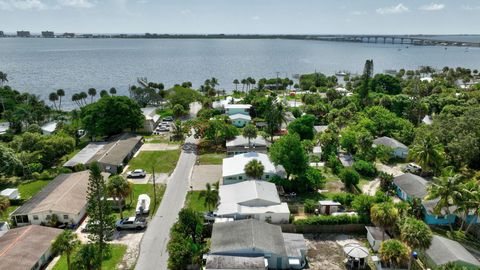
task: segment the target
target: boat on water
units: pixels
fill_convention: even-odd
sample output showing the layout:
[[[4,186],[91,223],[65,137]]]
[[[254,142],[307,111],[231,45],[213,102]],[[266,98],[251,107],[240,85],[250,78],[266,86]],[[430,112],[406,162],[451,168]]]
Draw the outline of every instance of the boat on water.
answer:
[[[140,194],[137,201],[136,209],[136,213],[137,215],[148,214],[149,212],[150,201],[150,197],[146,194]]]

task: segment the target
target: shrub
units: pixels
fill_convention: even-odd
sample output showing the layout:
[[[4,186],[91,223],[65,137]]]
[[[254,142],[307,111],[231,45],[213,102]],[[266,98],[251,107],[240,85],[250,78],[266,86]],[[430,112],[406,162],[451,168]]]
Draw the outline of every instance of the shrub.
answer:
[[[343,166],[342,164],[335,155],[330,155],[328,159],[327,164],[332,170],[333,173],[337,175],[338,175],[343,168]]]
[[[42,174],[41,172],[38,178],[38,180],[47,180],[52,178],[51,174],[47,171],[43,171]]]
[[[390,193],[394,193],[394,189],[393,180],[394,176],[385,172],[381,172],[379,173],[380,183],[380,189],[384,192]]]
[[[314,213],[317,206],[317,202],[316,201],[311,199],[306,199],[304,203],[304,208],[306,213]]]
[[[362,160],[357,160],[353,165],[353,169],[359,173],[360,174],[366,177],[372,177],[376,176],[377,172],[376,168],[375,167],[372,163]]]
[[[345,168],[343,169],[342,169],[339,176],[342,181],[345,185],[346,187],[350,188],[357,185],[358,184],[360,179],[360,175],[354,170],[350,168]]]
[[[73,171],[77,172],[85,170],[86,168],[84,164],[79,163],[79,164],[74,165],[73,170]]]
[[[350,193],[338,193],[333,196],[332,200],[341,203],[343,206],[350,207],[355,197],[356,196]]]
[[[27,165],[28,170],[33,174],[33,173],[38,172],[38,173],[42,171],[43,167],[44,166],[40,163],[31,163]]]
[[[369,215],[371,206],[375,203],[375,197],[363,194],[356,196],[352,202],[352,208],[359,213]]]
[[[40,178],[40,173],[36,172],[33,172],[32,174],[32,178],[35,180],[39,180]]]
[[[294,220],[293,224],[298,225],[330,225],[351,224],[369,224],[370,222],[369,217],[364,215],[354,215],[352,216],[348,215],[326,216],[323,215],[319,216],[311,216],[305,219]]]

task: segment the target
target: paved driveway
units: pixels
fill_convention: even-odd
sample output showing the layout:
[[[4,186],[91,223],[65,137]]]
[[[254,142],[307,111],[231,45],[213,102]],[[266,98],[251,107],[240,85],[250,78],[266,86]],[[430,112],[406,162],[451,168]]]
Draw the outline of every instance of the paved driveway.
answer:
[[[196,159],[195,151],[191,151],[189,147],[196,141],[190,136],[186,141],[187,150],[182,151],[176,167],[170,178],[161,204],[155,215],[149,225],[143,237],[140,248],[140,254],[135,269],[140,270],[147,270],[156,269],[163,270],[167,269],[168,254],[166,248],[169,238],[170,229],[177,219],[179,212],[183,206],[188,189],[189,182]]]

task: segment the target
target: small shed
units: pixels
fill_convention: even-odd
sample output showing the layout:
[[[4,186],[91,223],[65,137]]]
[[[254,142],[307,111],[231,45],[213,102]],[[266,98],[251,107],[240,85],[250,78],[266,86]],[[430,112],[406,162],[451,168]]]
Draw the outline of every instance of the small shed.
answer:
[[[339,208],[341,205],[341,203],[329,200],[321,200],[323,201],[319,201],[319,210],[320,214],[329,215],[333,213],[338,212]]]
[[[19,199],[20,197],[20,196],[19,192],[17,188],[8,188],[1,191],[0,194],[2,196],[8,197],[10,199]]]
[[[377,252],[380,248],[382,242],[390,239],[389,234],[385,233],[383,229],[376,227],[366,226],[367,234],[367,238],[370,245],[375,252]]]

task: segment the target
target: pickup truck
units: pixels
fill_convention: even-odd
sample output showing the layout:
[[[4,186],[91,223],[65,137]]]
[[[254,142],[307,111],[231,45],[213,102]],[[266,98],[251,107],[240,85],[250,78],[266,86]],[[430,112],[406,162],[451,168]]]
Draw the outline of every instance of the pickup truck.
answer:
[[[116,224],[116,229],[119,231],[125,229],[134,229],[139,230],[143,229],[147,227],[147,223],[145,219],[141,218],[132,217],[128,217],[117,221]]]

